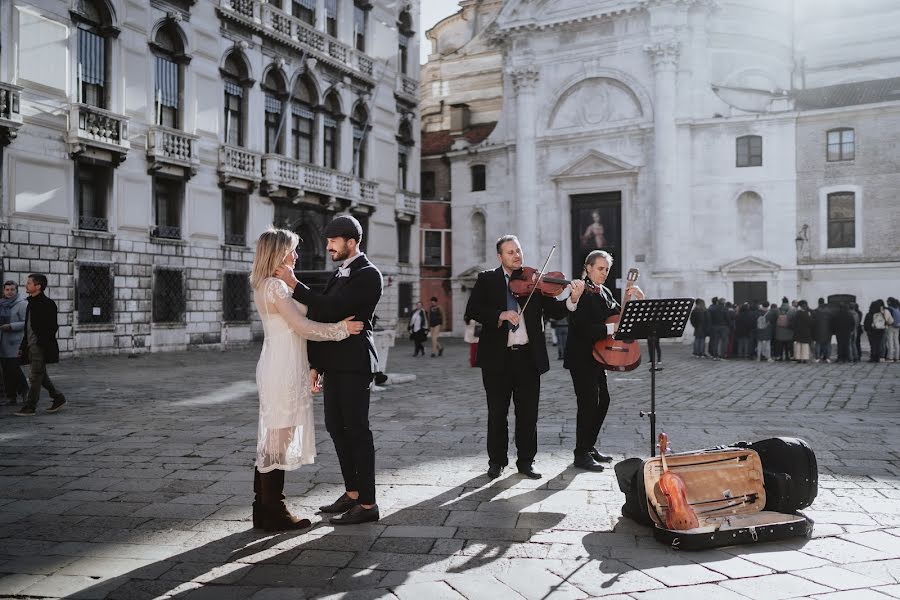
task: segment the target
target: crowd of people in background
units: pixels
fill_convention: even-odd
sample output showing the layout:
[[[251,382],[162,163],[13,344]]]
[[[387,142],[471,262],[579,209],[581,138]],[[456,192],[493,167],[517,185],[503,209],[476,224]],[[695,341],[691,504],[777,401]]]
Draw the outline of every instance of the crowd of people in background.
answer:
[[[895,298],[873,301],[865,315],[855,302],[828,304],[820,297],[815,308],[811,308],[806,300],[793,300],[783,297],[780,304],[744,302],[740,306],[714,296],[708,307],[703,299],[697,299],[690,318],[694,331],[693,357],[710,357],[714,360],[737,359],[754,359],[758,361],[794,361],[802,363],[860,362],[862,358],[861,340],[864,333],[870,345],[869,362],[898,362],[900,358],[900,302]],[[833,342],[836,342],[836,355],[832,355]]]

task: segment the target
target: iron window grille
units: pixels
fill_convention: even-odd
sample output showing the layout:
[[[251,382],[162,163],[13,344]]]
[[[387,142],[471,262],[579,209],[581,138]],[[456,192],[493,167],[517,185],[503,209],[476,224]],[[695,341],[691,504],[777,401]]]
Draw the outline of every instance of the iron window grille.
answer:
[[[185,319],[185,297],[183,271],[171,269],[158,269],[155,273],[155,278],[153,290],[153,323],[183,323]]]
[[[76,190],[78,210],[78,228],[85,230],[108,231],[108,220],[106,216],[107,193],[109,187],[110,173],[108,168],[78,163],[76,167]]]
[[[223,198],[224,231],[225,245],[246,246],[246,229],[248,205],[248,198],[246,194],[229,191],[223,191]]]
[[[247,273],[227,273],[224,275],[223,296],[223,315],[225,321],[234,322],[246,322],[250,320],[250,285]]]
[[[181,229],[180,224],[181,218],[183,187],[184,183],[176,180],[155,177],[153,181],[155,202],[156,220],[156,226],[152,232],[154,237],[170,239],[181,239]]]
[[[110,265],[93,264],[82,264],[78,265],[78,275],[76,285],[76,307],[79,324],[105,324],[113,322],[114,295],[114,282],[112,270]]]

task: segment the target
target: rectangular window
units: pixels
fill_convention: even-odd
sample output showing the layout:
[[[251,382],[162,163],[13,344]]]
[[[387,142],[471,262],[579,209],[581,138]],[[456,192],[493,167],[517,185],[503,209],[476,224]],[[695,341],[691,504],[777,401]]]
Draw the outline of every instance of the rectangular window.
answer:
[[[409,59],[408,50],[410,38],[407,34],[399,33],[398,36],[398,70],[404,75],[408,75],[408,65]]]
[[[292,136],[294,148],[293,158],[305,163],[312,164],[313,156],[313,130],[314,126],[313,113],[305,107],[295,104],[292,108]]]
[[[247,217],[249,200],[247,195],[242,193],[230,191],[223,191],[224,241],[226,245],[245,246],[246,242]]]
[[[106,47],[105,38],[95,33],[82,28],[78,28],[78,69],[79,99],[81,103],[101,108],[105,108]]]
[[[838,161],[845,161],[854,160],[855,156],[855,131],[852,129],[840,129],[827,132],[827,161],[831,162]]]
[[[486,190],[486,165],[473,165],[471,168],[471,175],[472,191],[482,191]]]
[[[855,194],[851,192],[828,193],[827,200],[827,213],[828,222],[827,226],[828,248],[855,248]]]
[[[398,316],[402,319],[408,319],[411,314],[412,308],[413,288],[413,284],[409,282],[400,282],[398,289]]]
[[[159,177],[153,177],[153,187],[156,225],[154,236],[169,239],[181,239],[181,216],[184,187],[184,183],[178,180]]]
[[[410,248],[411,224],[404,222],[397,222],[398,248],[398,262],[406,264],[410,263]]]
[[[365,178],[366,144],[364,132],[362,128],[354,126],[353,132],[354,166],[357,177],[361,178]]]
[[[332,118],[325,117],[324,129],[323,160],[323,166],[333,169],[337,169],[337,124]]]
[[[76,305],[79,324],[100,324],[113,322],[114,293],[114,283],[110,265],[102,264],[83,264],[78,264],[76,290],[77,288]]]
[[[292,14],[293,16],[310,25],[315,26],[315,18],[316,0],[293,0],[292,5]]]
[[[76,163],[76,191],[78,211],[78,229],[101,231],[108,231],[107,207],[107,199],[110,177],[110,169],[106,167],[93,166],[83,163]]]
[[[225,136],[225,143],[230,145],[243,146],[242,107],[242,102],[243,88],[234,83],[225,81],[225,112],[224,116]]]
[[[445,265],[445,243],[446,231],[440,230],[423,230],[423,248],[422,257],[423,265],[430,266],[441,266]]]
[[[737,138],[736,143],[736,167],[749,167],[762,166],[762,140],[761,136],[750,135]]]
[[[368,11],[358,6],[354,6],[354,45],[357,51],[364,52],[366,51],[366,35]]]
[[[421,196],[423,200],[433,200],[436,193],[436,176],[434,171],[423,171],[421,174]]]
[[[280,141],[279,129],[281,122],[281,101],[270,94],[266,94],[265,99],[265,147],[266,153],[278,153],[281,146]]]
[[[156,86],[155,90],[156,124],[173,128],[178,128],[179,88],[179,68],[176,63],[161,56],[156,56]]]
[[[398,187],[403,190],[407,190],[409,162],[409,151],[408,147],[401,145],[398,152]]]
[[[326,32],[333,37],[338,37],[338,0],[324,0],[326,13]]]
[[[232,322],[246,322],[250,320],[250,292],[249,275],[245,273],[226,273],[224,276],[223,287],[223,316],[225,321]]]
[[[183,323],[185,319],[185,295],[183,275],[182,270],[168,269],[156,269],[153,288],[153,323]]]

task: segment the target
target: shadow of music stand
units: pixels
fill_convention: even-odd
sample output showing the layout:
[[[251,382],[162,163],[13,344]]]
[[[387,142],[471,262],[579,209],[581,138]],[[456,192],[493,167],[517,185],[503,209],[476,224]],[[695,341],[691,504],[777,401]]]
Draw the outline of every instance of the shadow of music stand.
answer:
[[[683,333],[694,304],[694,298],[670,298],[668,299],[655,299],[633,300],[626,303],[615,335],[615,339],[632,340],[647,339],[649,345],[651,361],[651,407],[649,412],[640,411],[640,417],[649,416],[651,428],[650,437],[651,457],[655,456],[656,440],[655,379],[656,370],[656,354],[653,349],[659,338],[680,338]]]

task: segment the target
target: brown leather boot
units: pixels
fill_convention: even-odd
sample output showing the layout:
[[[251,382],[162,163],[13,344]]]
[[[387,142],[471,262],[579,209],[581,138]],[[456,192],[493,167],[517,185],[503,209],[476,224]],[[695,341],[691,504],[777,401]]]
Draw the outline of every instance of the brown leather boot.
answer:
[[[263,520],[262,498],[261,491],[261,475],[256,467],[254,470],[254,481],[253,485],[254,493],[254,500],[252,506],[252,518],[253,528],[262,529],[264,525]]]
[[[270,532],[303,529],[311,526],[310,520],[293,516],[286,507],[283,494],[284,482],[284,471],[276,469],[268,473],[260,474],[262,497],[262,526],[264,530]]]

